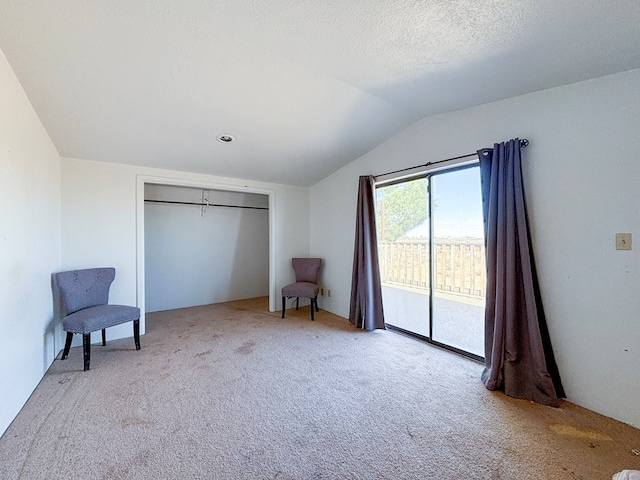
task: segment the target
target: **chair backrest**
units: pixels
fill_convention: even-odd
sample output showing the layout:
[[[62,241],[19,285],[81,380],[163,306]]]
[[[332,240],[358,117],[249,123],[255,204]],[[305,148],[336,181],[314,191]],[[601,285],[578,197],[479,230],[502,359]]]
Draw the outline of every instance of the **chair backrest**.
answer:
[[[322,258],[292,258],[292,264],[295,274],[296,282],[307,282],[317,284],[318,278],[318,273],[322,262]]]
[[[104,268],[98,268],[60,272],[54,275],[56,282],[62,298],[63,308],[63,313],[65,316],[86,308],[101,305],[106,305],[108,301],[110,286],[115,277],[115,268],[109,267]]]

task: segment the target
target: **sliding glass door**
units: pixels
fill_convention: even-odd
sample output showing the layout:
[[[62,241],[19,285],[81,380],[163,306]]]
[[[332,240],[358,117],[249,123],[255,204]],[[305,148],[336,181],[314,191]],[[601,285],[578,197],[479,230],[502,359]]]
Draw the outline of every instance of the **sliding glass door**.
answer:
[[[386,321],[395,327],[425,337],[430,336],[430,302],[429,298],[431,281],[430,261],[431,247],[430,241],[429,196],[429,178],[422,178],[377,188],[377,217],[379,260],[381,273],[383,305]]]
[[[431,177],[431,185],[434,199],[438,200],[433,211],[433,265],[434,275],[432,311],[433,316],[432,329],[432,340],[481,357],[484,355],[484,310],[485,262],[484,237],[479,172],[479,168],[475,167],[436,174]]]
[[[377,190],[377,211],[379,251],[383,298],[386,323],[392,327],[479,359],[484,355],[484,311],[485,261],[479,170],[477,165],[434,173],[417,179],[379,186]]]

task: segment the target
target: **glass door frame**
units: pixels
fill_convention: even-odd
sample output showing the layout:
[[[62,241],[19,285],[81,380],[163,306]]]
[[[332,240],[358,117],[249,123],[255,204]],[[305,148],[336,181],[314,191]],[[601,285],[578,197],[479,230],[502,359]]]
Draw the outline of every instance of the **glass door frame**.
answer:
[[[376,193],[378,188],[388,187],[419,179],[427,179],[428,205],[429,231],[429,270],[430,274],[429,281],[429,303],[428,307],[429,317],[429,335],[427,336],[401,328],[385,322],[388,329],[428,343],[482,363],[485,361],[484,357],[438,341],[433,340],[433,305],[435,290],[435,284],[434,280],[435,268],[434,256],[435,252],[433,207],[431,178],[438,175],[459,171],[471,168],[479,167],[479,162],[475,161],[458,165],[453,165],[449,167],[440,168],[410,176],[404,176],[400,178],[387,180],[375,183]]]

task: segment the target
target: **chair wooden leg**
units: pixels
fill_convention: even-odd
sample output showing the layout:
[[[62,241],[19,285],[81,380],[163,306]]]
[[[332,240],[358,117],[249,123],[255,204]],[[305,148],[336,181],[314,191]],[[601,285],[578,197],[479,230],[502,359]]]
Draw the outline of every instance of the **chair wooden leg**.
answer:
[[[102,346],[106,346],[106,329],[102,329]]]
[[[314,300],[315,302],[316,312],[319,312],[318,304],[317,299],[317,295],[316,295]]]
[[[84,371],[90,370],[90,361],[91,339],[91,333],[86,333],[88,334],[83,334],[83,347],[84,367]]]
[[[66,338],[65,345],[61,359],[61,360],[65,360],[68,356],[68,355],[70,348],[72,342],[73,334],[72,332],[67,332]]]
[[[285,296],[282,296],[282,314],[281,318],[285,318],[285,314],[286,302]]]
[[[296,310],[300,309],[299,308],[299,297],[296,297]]]
[[[140,336],[139,331],[140,333],[139,319],[133,321],[134,339],[136,350],[140,350]]]
[[[311,319],[313,322],[314,318],[314,302],[315,302],[314,298],[311,298],[310,301],[310,305]]]

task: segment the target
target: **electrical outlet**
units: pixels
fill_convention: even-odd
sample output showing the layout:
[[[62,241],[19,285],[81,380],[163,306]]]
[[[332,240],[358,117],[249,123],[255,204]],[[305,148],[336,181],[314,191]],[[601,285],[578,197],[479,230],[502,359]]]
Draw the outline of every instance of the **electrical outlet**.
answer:
[[[324,294],[324,290],[322,287],[320,290],[320,295],[323,296]]]
[[[616,250],[632,250],[632,233],[616,233]]]

